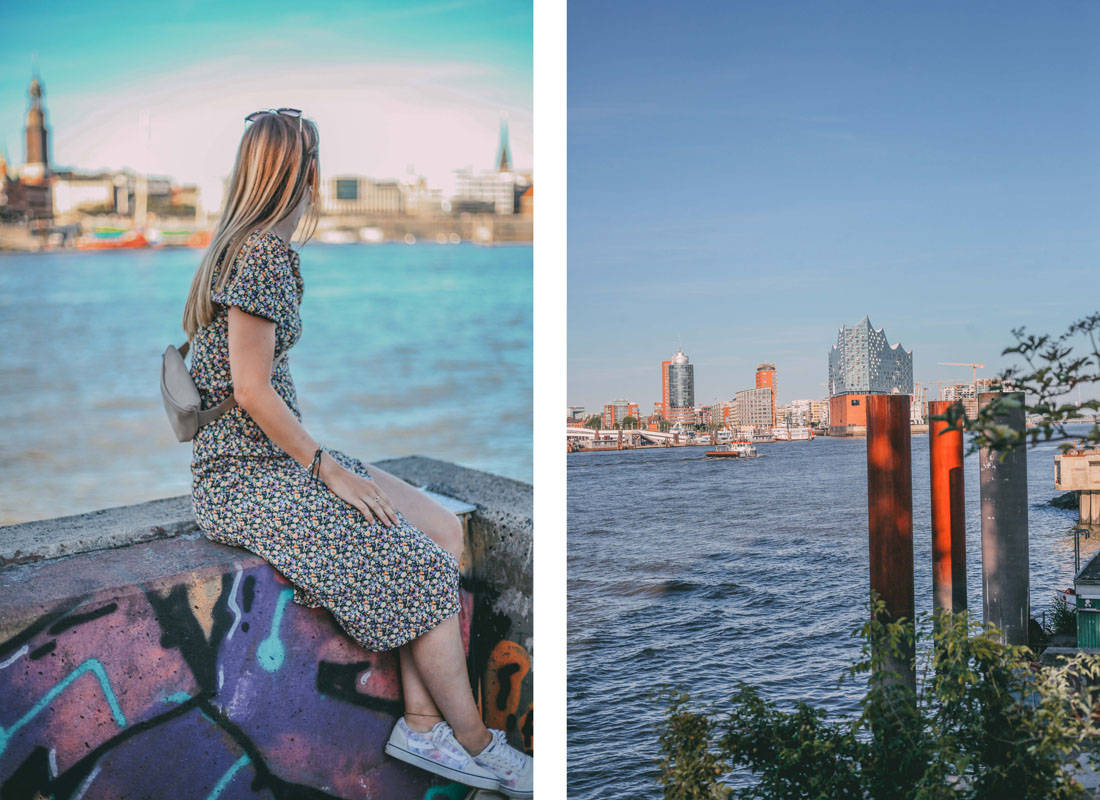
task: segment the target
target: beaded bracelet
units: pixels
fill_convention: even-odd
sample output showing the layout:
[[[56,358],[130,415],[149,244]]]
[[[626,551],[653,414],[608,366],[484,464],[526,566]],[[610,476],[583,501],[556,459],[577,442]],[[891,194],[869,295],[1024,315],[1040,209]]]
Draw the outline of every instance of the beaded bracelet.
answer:
[[[323,446],[319,446],[313,457],[310,466],[310,473],[312,477],[319,480],[320,464],[321,455],[323,450]]]

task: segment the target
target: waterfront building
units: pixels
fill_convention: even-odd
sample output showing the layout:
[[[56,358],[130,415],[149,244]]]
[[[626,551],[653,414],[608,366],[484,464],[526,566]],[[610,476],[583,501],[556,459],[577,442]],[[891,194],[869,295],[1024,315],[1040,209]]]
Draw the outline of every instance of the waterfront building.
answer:
[[[49,131],[46,121],[46,110],[44,100],[44,86],[36,74],[32,79],[28,89],[29,101],[25,119],[24,136],[24,159],[15,177],[9,176],[6,158],[0,179],[0,221],[28,222],[35,228],[46,226],[52,215],[51,182],[52,174],[49,157]]]
[[[776,407],[778,387],[777,386],[777,375],[774,363],[762,363],[757,366],[755,376],[755,388],[771,388],[772,392],[772,416],[771,427],[774,427],[776,423]]]
[[[521,199],[531,184],[529,176],[516,174],[510,152],[507,118],[501,117],[500,137],[494,169],[490,170],[475,171],[471,169],[456,170],[457,192],[451,202],[453,212],[490,213],[498,215],[514,215],[521,205]]]
[[[994,378],[983,378],[971,383],[948,384],[942,387],[941,399],[954,402],[961,401],[968,418],[976,418],[978,411],[978,394],[1003,390],[1001,380]]]
[[[396,181],[377,181],[361,176],[345,175],[330,177],[323,181],[321,186],[322,204],[322,212],[327,215],[396,216],[405,213],[405,199],[402,185]]]
[[[803,425],[799,421],[795,421],[801,418],[801,415],[795,410],[793,405],[786,405],[784,406],[775,406],[775,423],[774,427],[780,428],[786,425]]]
[[[666,360],[661,362],[662,386],[662,415],[667,419],[671,419],[671,407],[669,391],[669,368],[672,364],[672,360]]]
[[[617,424],[622,423],[628,416],[640,421],[639,405],[623,400],[616,400],[611,403],[603,405],[602,422],[603,429],[611,429]]]
[[[728,423],[731,401],[720,401],[712,405],[706,407],[706,424],[723,425]]]
[[[193,218],[199,213],[200,203],[199,188],[193,185],[175,185],[169,176],[141,176],[129,170],[108,171],[95,173],[83,173],[72,170],[63,170],[55,173],[52,179],[53,211],[55,217],[66,218],[94,215],[112,215],[134,218],[140,205],[139,196],[143,194],[146,211],[160,217]],[[145,220],[140,220],[138,225],[144,225]]]
[[[693,409],[695,403],[693,366],[682,350],[680,348],[673,357],[668,367],[668,401],[670,413],[682,409]]]
[[[792,425],[807,426],[820,426],[828,422],[828,401],[805,399],[797,399],[782,408],[788,409]],[[778,417],[782,415],[777,412]]]
[[[583,422],[587,417],[586,411],[585,407],[577,406],[568,406],[567,419],[571,421],[576,421]]]
[[[736,394],[737,424],[740,428],[752,428],[758,431],[770,431],[774,426],[774,400],[772,388],[768,386],[740,391]]]
[[[401,185],[404,207],[404,213],[411,216],[439,216],[450,211],[450,204],[445,199],[441,190],[431,188],[424,177],[415,175],[410,168],[410,175]]]
[[[883,329],[874,329],[866,316],[854,325],[845,325],[839,329],[837,344],[832,347],[829,354],[830,426],[834,435],[860,435],[866,432],[866,396],[877,394],[914,394],[912,351],[907,351],[898,343],[890,346]]]

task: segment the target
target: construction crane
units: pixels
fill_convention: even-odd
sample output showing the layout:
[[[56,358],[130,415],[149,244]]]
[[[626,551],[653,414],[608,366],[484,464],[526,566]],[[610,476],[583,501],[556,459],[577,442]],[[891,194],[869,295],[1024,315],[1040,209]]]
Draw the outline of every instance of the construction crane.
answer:
[[[984,364],[977,363],[955,362],[936,362],[940,365],[957,366],[970,366],[972,369],[972,382],[976,388],[976,370],[979,368],[985,368]]]

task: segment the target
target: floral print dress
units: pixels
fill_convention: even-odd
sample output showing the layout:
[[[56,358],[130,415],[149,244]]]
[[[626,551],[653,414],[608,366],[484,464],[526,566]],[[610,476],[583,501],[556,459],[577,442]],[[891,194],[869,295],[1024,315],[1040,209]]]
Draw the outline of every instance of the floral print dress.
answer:
[[[221,543],[243,547],[261,556],[292,583],[296,603],[329,609],[339,624],[362,646],[377,651],[395,648],[422,634],[459,611],[457,559],[398,514],[399,524],[391,528],[368,520],[267,437],[256,422],[239,405],[201,428],[193,441],[192,498],[197,521],[207,537]],[[304,288],[297,255],[273,232],[252,232],[231,267],[225,290],[216,292],[217,269],[211,284],[216,316],[192,338],[190,371],[200,392],[203,410],[217,405],[232,392],[228,348],[228,310],[231,305],[276,323],[276,357],[294,346],[302,332],[299,310]],[[301,421],[288,355],[273,369],[272,386]],[[325,448],[337,462],[369,479],[365,463],[340,451]]]

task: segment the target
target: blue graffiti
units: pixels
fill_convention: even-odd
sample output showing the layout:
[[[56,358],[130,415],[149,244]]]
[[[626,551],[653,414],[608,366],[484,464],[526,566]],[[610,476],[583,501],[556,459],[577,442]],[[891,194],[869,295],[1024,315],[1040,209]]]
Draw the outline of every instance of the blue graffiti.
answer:
[[[277,671],[282,665],[285,655],[285,649],[279,637],[279,630],[284,612],[287,604],[293,596],[293,589],[284,589],[279,596],[273,618],[269,636],[262,641],[257,650],[257,658],[262,667],[269,672]]]
[[[98,679],[116,724],[121,728],[126,726],[127,722],[114,693],[103,665],[96,658],[89,658],[73,670],[69,675],[59,682],[27,712],[9,728],[0,728],[0,756],[6,749],[8,744],[13,736],[43,710],[62,692],[77,679],[86,673],[91,672]]]
[[[207,800],[216,800],[231,781],[238,771],[251,762],[248,754],[244,754],[232,764],[224,775],[219,780],[207,797]]]

